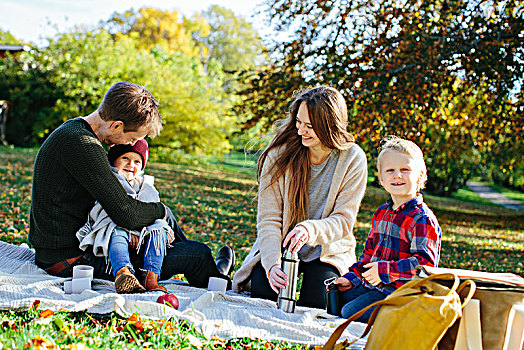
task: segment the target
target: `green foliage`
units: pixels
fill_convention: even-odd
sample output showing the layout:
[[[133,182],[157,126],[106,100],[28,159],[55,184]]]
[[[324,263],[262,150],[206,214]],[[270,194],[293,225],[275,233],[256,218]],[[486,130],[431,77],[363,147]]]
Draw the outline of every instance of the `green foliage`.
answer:
[[[9,45],[18,45],[22,44],[19,40],[8,31],[3,31],[5,30],[0,29],[0,44]]]
[[[206,73],[199,60],[195,58],[189,59],[183,55],[168,55],[160,49],[153,51],[156,60],[162,64],[155,66],[151,66],[148,74],[151,78],[149,86],[158,98],[161,105],[163,117],[165,121],[164,129],[154,142],[166,147],[183,150],[185,152],[197,154],[222,154],[230,148],[227,138],[232,132],[236,122],[235,118],[230,114],[231,96],[227,95],[222,87],[223,75],[219,66],[215,65],[208,66]]]
[[[235,120],[229,112],[232,97],[226,94],[223,88],[223,74],[219,65],[210,63],[205,71],[197,57],[190,57],[179,51],[169,53],[161,45],[145,50],[139,49],[141,42],[133,35],[111,35],[104,29],[89,32],[77,32],[62,34],[51,40],[45,51],[29,53],[24,61],[7,60],[0,63],[6,67],[7,78],[3,83],[10,95],[5,97],[17,104],[13,107],[13,118],[8,119],[8,140],[16,145],[25,144],[44,138],[65,120],[73,117],[86,115],[94,111],[102,100],[105,92],[114,83],[120,81],[131,81],[147,87],[159,101],[165,129],[155,142],[170,148],[197,154],[220,154],[228,151],[230,147],[227,138],[234,128]],[[31,139],[23,143],[20,134]],[[36,82],[40,87],[36,90],[32,89]]]
[[[8,54],[5,59],[0,59],[0,70],[3,76],[0,80],[0,99],[9,101],[7,114],[6,133],[6,141],[10,144],[26,146],[37,145],[42,135],[41,131],[55,124],[49,125],[48,120],[54,116],[53,109],[57,100],[61,99],[64,95],[60,87],[52,82],[50,73],[39,55],[32,52],[23,52],[15,57]]]
[[[49,45],[41,50],[23,54],[18,60],[10,58],[0,61],[0,67],[6,78],[0,82],[0,98],[11,101],[11,108],[7,124],[7,138],[9,143],[16,145],[36,145],[65,120],[78,116],[88,115],[97,108],[108,88],[115,82],[128,81],[146,86],[155,96],[160,103],[160,111],[164,121],[163,132],[151,145],[204,157],[209,154],[219,156],[230,150],[229,137],[239,129],[238,124],[242,117],[231,108],[237,101],[235,75],[223,73],[223,65],[236,65],[236,69],[248,69],[253,67],[260,50],[260,39],[251,25],[228,10],[218,7],[210,9],[206,14],[212,21],[212,28],[201,15],[188,18],[176,12],[145,7],[136,11],[130,10],[121,14],[115,13],[112,18],[92,31],[78,29],[49,38]]]
[[[224,71],[230,73],[242,71],[251,70],[258,66],[263,59],[263,48],[260,37],[251,23],[247,22],[243,17],[236,16],[232,10],[216,5],[212,5],[207,10],[202,13],[202,17],[205,19],[209,26],[209,33],[206,35],[200,35],[196,40],[200,42],[207,48],[207,53],[202,59],[204,63],[208,62],[212,59],[219,61],[222,65]]]
[[[523,47],[520,33],[524,30],[522,19],[524,9],[520,1],[434,1],[402,2],[387,0],[379,4],[363,0],[348,2],[291,0],[266,1],[269,16],[277,31],[289,33],[290,39],[274,45],[274,56],[278,61],[251,78],[251,87],[245,91],[246,99],[245,105],[254,116],[245,126],[250,127],[262,121],[268,128],[289,102],[293,90],[309,85],[326,84],[340,89],[348,100],[351,113],[350,129],[368,154],[374,158],[379,139],[389,134],[396,134],[413,140],[421,146],[428,159],[429,177],[428,186],[437,193],[448,195],[462,186],[469,177],[492,166],[512,171],[523,164],[522,157],[510,156],[522,153],[523,119],[521,86],[524,69],[522,62]]]

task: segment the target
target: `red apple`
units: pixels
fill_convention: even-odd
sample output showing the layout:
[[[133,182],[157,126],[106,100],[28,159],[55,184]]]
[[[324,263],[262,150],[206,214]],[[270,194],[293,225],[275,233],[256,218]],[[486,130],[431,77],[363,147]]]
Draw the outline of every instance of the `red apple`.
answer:
[[[168,294],[164,294],[158,297],[157,302],[158,303],[165,304],[172,307],[176,309],[178,309],[179,305],[179,302],[177,298],[174,294],[170,293],[166,293]]]

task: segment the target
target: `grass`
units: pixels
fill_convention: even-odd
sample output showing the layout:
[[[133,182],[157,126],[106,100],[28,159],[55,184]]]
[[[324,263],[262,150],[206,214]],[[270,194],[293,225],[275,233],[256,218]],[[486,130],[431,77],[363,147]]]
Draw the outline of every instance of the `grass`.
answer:
[[[173,210],[188,237],[208,244],[216,253],[223,244],[231,244],[237,253],[237,270],[256,238],[256,208],[254,184],[255,174],[254,159],[245,159],[242,154],[236,154],[221,161],[199,166],[176,165],[154,162],[148,164],[147,172],[157,178],[155,182],[163,199]],[[193,348],[206,347],[210,349],[283,348],[307,349],[307,346],[245,338],[230,340],[205,338],[186,323],[173,320],[156,321],[119,318],[116,314],[100,317],[83,313],[58,312],[54,314],[38,309],[18,312],[0,311],[0,349],[33,348],[77,349],[86,348]],[[449,199],[425,194],[425,200],[435,213],[442,227],[443,239],[440,266],[496,272],[511,272],[519,274],[523,272],[522,252],[524,248],[524,222],[522,214],[481,201],[468,191],[464,191]],[[0,239],[14,244],[27,243],[31,189],[32,164],[37,150],[0,147],[0,216]],[[357,255],[361,251],[370,227],[370,219],[376,208],[384,202],[387,197],[383,189],[368,186],[354,230],[358,244]]]

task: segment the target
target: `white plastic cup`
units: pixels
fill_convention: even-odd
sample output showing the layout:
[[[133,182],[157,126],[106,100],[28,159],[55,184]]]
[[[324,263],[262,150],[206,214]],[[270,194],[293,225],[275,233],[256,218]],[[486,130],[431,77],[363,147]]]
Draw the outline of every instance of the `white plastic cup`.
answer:
[[[91,282],[93,279],[94,268],[92,266],[86,265],[78,265],[73,267],[73,280],[78,279],[85,278],[89,278]]]
[[[72,294],[72,280],[68,280],[70,281],[65,281],[64,284],[64,290],[65,294]]]
[[[91,288],[91,279],[89,278],[75,278],[70,282],[72,282],[71,287],[73,295],[74,294],[79,294],[83,292],[85,290],[90,290]]]
[[[210,277],[209,279],[208,286],[208,290],[211,291],[225,292],[226,290],[228,281],[226,279],[215,277]]]

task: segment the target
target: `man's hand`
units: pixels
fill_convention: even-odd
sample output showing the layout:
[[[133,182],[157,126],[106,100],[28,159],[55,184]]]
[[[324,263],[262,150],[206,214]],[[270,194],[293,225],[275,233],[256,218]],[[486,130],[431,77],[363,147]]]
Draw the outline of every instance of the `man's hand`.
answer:
[[[278,294],[280,289],[286,288],[288,284],[287,281],[288,276],[284,273],[284,272],[279,266],[275,264],[270,268],[268,279],[269,279],[269,283],[272,289]]]
[[[169,244],[173,243],[174,239],[175,241],[175,236],[174,232],[171,228],[171,227],[168,228],[167,237],[167,241]]]
[[[378,266],[378,262],[371,262],[373,263],[368,263],[364,265],[364,268],[368,268],[368,270],[363,273],[362,272],[362,277],[364,277],[368,282],[374,286],[376,286],[382,282],[380,279],[379,275]]]
[[[354,287],[353,286],[353,285],[347,278],[343,277],[339,277],[332,283],[335,284],[338,286],[338,290],[342,292],[346,291]]]
[[[293,230],[289,232],[285,238],[283,243],[283,247],[285,247],[289,244],[289,248],[293,253],[297,253],[305,244],[309,239],[309,234],[307,230],[304,226],[297,225]]]

